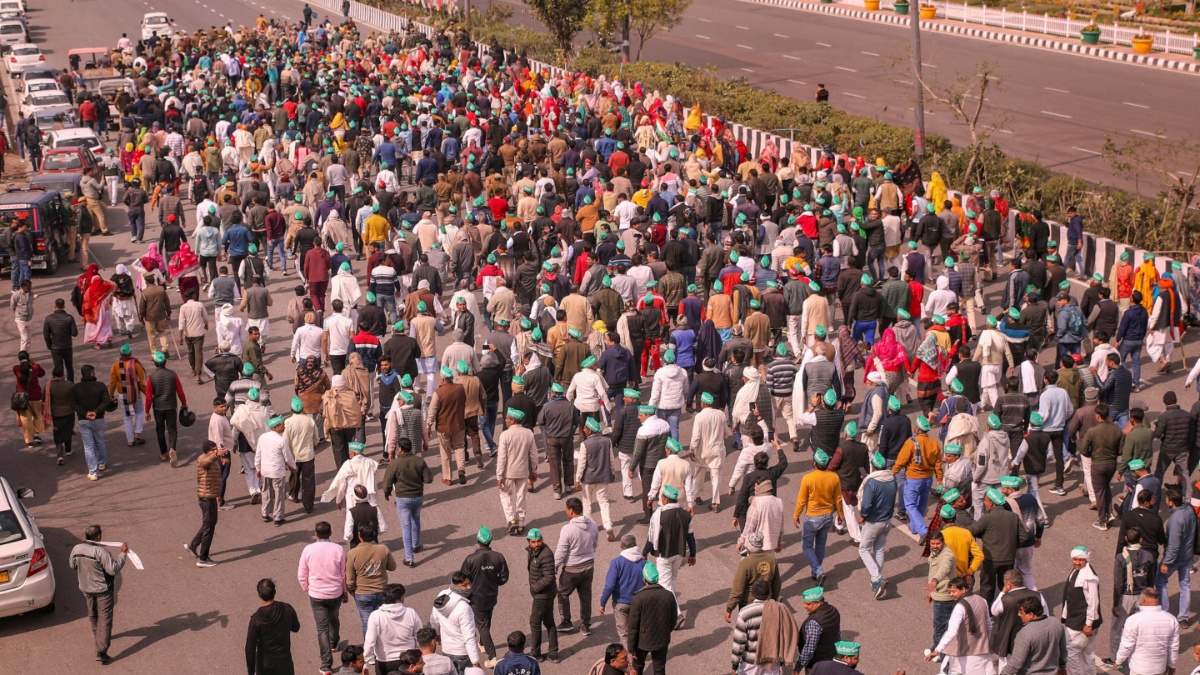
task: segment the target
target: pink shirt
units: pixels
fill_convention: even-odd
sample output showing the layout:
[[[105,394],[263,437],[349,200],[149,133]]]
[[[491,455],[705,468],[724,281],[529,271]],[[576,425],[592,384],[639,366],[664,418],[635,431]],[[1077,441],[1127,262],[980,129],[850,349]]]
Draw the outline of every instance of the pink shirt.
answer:
[[[345,574],[346,556],[344,548],[340,545],[329,541],[317,541],[305,547],[300,558],[298,570],[298,579],[302,588],[310,597],[320,600],[327,600],[341,597],[345,590]]]

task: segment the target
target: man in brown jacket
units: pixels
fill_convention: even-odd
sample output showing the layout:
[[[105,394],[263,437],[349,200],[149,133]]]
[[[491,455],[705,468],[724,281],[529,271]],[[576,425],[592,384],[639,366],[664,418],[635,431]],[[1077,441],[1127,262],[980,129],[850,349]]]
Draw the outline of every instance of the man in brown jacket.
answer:
[[[324,417],[325,435],[329,438],[336,463],[339,468],[349,459],[349,443],[355,439],[355,434],[363,423],[362,403],[358,394],[349,388],[343,375],[335,375],[331,381],[332,387],[322,395],[322,413]]]
[[[466,484],[465,463],[466,463],[465,440],[467,395],[464,386],[454,382],[454,372],[444,366],[440,372],[442,383],[434,392],[431,398],[426,423],[430,430],[437,433],[441,462],[442,480],[445,485],[451,485],[451,454],[453,453],[459,484]]]
[[[150,283],[143,291],[138,303],[138,315],[148,339],[150,352],[161,351],[169,354],[168,334],[170,317],[172,309],[168,295],[163,285],[166,281],[161,279],[158,283]]]
[[[484,460],[482,454],[480,438],[480,418],[484,413],[487,405],[481,382],[478,377],[470,374],[468,362],[459,359],[454,369],[458,372],[455,381],[463,387],[465,395],[464,419],[465,429],[464,447],[466,438],[470,439],[478,468],[484,469]]]
[[[221,485],[221,466],[228,463],[229,449],[217,446],[213,441],[205,440],[202,445],[202,453],[197,460],[197,494],[202,516],[201,527],[192,540],[186,547],[197,559],[196,566],[203,568],[214,567],[217,563],[208,557],[218,518],[218,501]]]
[[[555,358],[555,380],[564,386],[569,385],[573,378],[582,368],[581,363],[591,355],[591,350],[581,340],[582,332],[578,329],[572,326],[568,331],[568,340],[562,345]]]

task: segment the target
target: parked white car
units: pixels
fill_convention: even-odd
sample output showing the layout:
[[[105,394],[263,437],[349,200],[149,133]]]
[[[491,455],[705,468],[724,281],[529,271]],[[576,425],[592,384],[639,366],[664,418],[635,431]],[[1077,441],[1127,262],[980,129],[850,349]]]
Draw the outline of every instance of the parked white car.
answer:
[[[0,21],[0,48],[9,48],[18,44],[24,44],[29,42],[26,25],[23,20],[15,19],[5,19]]]
[[[24,82],[21,92],[25,94],[31,94],[36,92],[51,91],[57,92],[61,91],[61,84],[55,79],[40,78],[36,79],[29,79]]]
[[[50,131],[47,136],[46,146],[50,149],[79,147],[90,149],[94,156],[98,157],[105,152],[105,145],[92,129],[85,127],[77,127]]]
[[[45,64],[45,57],[36,45],[28,43],[14,45],[11,49],[5,62],[7,68],[10,73],[18,72],[41,65]]]
[[[26,93],[21,102],[20,109],[28,118],[36,111],[66,106],[71,107],[70,101],[66,93],[59,90],[47,90]]]
[[[54,608],[55,580],[52,566],[43,537],[33,517],[23,506],[18,495],[4,478],[0,476],[0,617],[12,616],[40,609],[52,612]],[[34,496],[32,490],[20,490],[20,499]]]
[[[26,12],[24,4],[21,0],[0,0],[0,13],[9,13],[9,12],[21,15],[24,15]]]
[[[148,40],[155,34],[161,37],[169,37],[175,28],[175,24],[165,12],[149,12],[144,15],[141,25],[141,33],[143,41]]]

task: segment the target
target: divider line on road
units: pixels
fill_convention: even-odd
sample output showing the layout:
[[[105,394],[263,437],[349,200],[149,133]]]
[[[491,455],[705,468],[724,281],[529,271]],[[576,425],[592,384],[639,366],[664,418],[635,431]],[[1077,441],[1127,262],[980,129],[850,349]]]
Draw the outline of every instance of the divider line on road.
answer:
[[[1124,101],[1123,105],[1129,106],[1142,109],[1150,109],[1150,106],[1131,102]]]
[[[832,45],[826,43],[820,42],[816,42],[817,45],[825,47],[832,47]]]
[[[797,61],[802,60],[800,57],[784,54],[786,55],[780,55],[784,58]]]
[[[877,53],[870,52],[866,51],[861,51],[862,54],[874,57],[878,57],[881,56]]]
[[[1056,92],[1056,93],[1069,94],[1070,92],[1066,90],[1050,87],[1044,87],[1045,90]]]
[[[836,69],[845,71],[853,73],[857,73],[858,71],[857,70],[846,67],[840,66],[835,66]]]
[[[800,81],[792,79],[788,79],[787,81],[794,84],[802,85],[807,86],[807,83]]]
[[[1131,132],[1137,134],[1149,136],[1165,140],[1167,137],[1164,135],[1158,133],[1145,131],[1136,129],[1131,129]]]
[[[743,49],[750,50],[754,51],[754,47],[749,46],[740,44],[737,44],[736,46]]]
[[[848,92],[841,92],[844,94],[851,97],[856,98],[863,99],[867,98],[865,96],[852,93]]]
[[[1072,149],[1089,154],[1099,156],[1103,153],[1096,151],[1092,150],[1078,147],[1074,146],[1071,146],[1071,150]]]
[[[696,33],[695,37],[702,39],[708,40],[712,39],[708,36],[697,34]]]
[[[750,73],[754,73],[755,71],[749,68],[742,67],[740,70]]]
[[[1061,118],[1068,119],[1072,119],[1072,117],[1068,115],[1053,112],[1044,110],[1041,111],[1041,113],[1044,114]]]
[[[775,33],[774,36],[777,37],[785,39],[789,39],[790,38],[786,35]]]

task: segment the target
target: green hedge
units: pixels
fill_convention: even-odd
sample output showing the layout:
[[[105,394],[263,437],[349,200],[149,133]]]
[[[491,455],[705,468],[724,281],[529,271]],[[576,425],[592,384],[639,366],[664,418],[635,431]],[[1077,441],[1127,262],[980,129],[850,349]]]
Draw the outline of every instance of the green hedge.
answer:
[[[474,40],[518,51],[529,58],[549,63],[567,62],[574,68],[593,75],[604,74],[642,83],[646,90],[672,94],[689,105],[697,101],[706,114],[721,116],[733,122],[766,131],[795,128],[794,140],[812,145],[829,145],[854,156],[883,157],[894,163],[912,155],[912,129],[754,87],[743,78],[721,79],[712,68],[697,68],[678,63],[636,62],[621,67],[618,55],[590,43],[571,55],[561,55],[548,34],[509,23],[513,12],[507,6],[493,5],[486,14],[472,13],[471,30]],[[1125,191],[1056,174],[1034,162],[1012,158],[993,145],[986,148],[971,177],[965,174],[970,154],[938,134],[927,134],[924,172],[939,171],[951,188],[973,185],[995,186],[1013,203],[1041,209],[1047,218],[1064,220],[1067,206],[1077,206],[1089,232],[1149,250],[1166,251],[1191,250],[1193,237],[1200,232],[1200,215],[1193,210],[1185,215],[1182,231],[1176,227],[1177,207],[1168,207],[1166,199],[1148,200]],[[437,26],[457,25],[456,19],[393,0],[369,0],[372,5]]]

